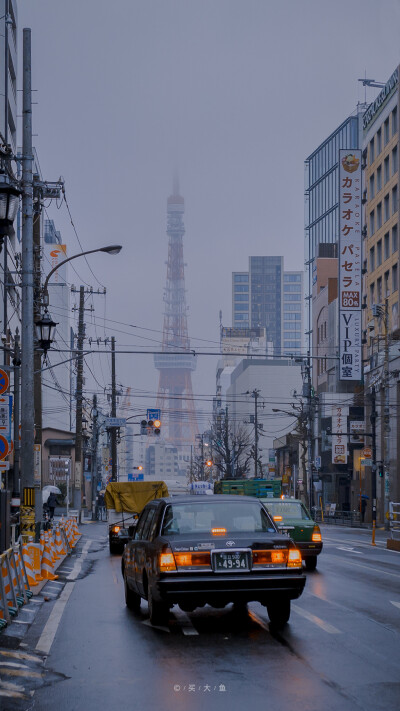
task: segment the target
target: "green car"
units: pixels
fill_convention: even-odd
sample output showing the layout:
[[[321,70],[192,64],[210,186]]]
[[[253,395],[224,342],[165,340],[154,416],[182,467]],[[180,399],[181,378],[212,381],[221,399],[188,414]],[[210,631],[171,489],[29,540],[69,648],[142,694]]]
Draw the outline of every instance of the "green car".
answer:
[[[280,529],[292,538],[301,552],[307,570],[315,570],[317,563],[317,557],[320,553],[323,547],[320,527],[315,523],[307,509],[301,501],[293,498],[261,498],[262,502],[274,520],[279,529]]]

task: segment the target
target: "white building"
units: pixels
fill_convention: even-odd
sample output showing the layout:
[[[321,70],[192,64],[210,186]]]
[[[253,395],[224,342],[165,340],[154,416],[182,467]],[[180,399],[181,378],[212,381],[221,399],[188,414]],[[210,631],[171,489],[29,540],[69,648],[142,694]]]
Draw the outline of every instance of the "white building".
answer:
[[[260,426],[258,444],[259,454],[263,464],[263,473],[267,470],[269,449],[273,449],[273,440],[293,430],[296,424],[296,414],[291,415],[291,403],[296,403],[296,395],[300,395],[302,391],[302,383],[301,366],[290,359],[265,359],[244,359],[236,366],[231,375],[231,383],[226,392],[226,397],[229,409],[229,418],[234,427],[245,426],[251,433],[255,432],[254,418],[255,414],[255,398],[251,396],[254,391],[258,391],[257,402],[257,419]]]

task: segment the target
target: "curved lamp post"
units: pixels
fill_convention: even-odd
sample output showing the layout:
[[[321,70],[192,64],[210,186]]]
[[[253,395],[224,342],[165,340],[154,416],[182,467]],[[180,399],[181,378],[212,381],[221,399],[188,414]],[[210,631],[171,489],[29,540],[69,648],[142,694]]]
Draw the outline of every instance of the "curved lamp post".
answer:
[[[79,257],[98,252],[104,252],[113,255],[117,254],[122,250],[122,245],[110,245],[108,246],[86,251],[73,255],[63,260],[50,271],[45,280],[42,291],[42,303],[46,309],[42,317],[35,322],[37,339],[40,346],[43,350],[45,355],[50,347],[55,335],[55,328],[58,324],[52,320],[47,308],[49,304],[48,284],[51,277],[61,266],[70,261]]]
[[[99,248],[78,253],[61,261],[58,265],[51,270],[47,276],[43,286],[43,304],[45,307],[49,305],[48,286],[49,281],[51,277],[61,266],[70,261],[76,258],[90,254],[98,252],[104,252],[113,255],[117,254],[121,251],[122,247],[121,245],[111,245],[105,247]]]

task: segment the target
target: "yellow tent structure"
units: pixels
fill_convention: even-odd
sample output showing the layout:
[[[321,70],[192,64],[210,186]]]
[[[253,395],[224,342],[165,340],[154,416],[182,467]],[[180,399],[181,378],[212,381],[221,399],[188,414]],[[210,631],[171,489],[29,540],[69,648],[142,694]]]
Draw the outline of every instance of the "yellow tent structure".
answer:
[[[169,496],[168,488],[163,481],[142,481],[138,482],[113,482],[107,485],[105,493],[105,504],[108,509],[115,509],[116,513],[140,513],[148,502],[155,499]]]

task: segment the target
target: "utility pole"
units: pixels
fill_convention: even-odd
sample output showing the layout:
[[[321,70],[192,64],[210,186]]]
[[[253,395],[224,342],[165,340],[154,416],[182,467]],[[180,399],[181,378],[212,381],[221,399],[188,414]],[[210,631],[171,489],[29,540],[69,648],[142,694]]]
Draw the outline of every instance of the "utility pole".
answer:
[[[258,435],[259,437],[258,428],[258,398],[261,391],[255,388],[250,394],[254,399],[255,403],[254,424],[255,439],[254,446],[254,477],[257,478],[258,472]]]
[[[98,418],[97,401],[97,395],[93,394],[93,406],[92,413],[93,423],[92,446],[91,469],[92,493],[92,520],[96,520],[97,508],[97,485],[98,481],[97,458],[98,432],[98,427],[97,422]]]
[[[14,455],[13,478],[13,494],[20,492],[19,480],[20,474],[20,432],[19,428],[20,414],[20,369],[21,363],[19,341],[19,331],[17,327],[15,335],[14,342],[13,368],[14,372],[14,429],[13,433],[14,441]]]
[[[42,351],[37,347],[34,351],[34,437],[35,449],[40,447],[39,454],[38,477],[35,483],[37,499],[39,492],[41,499],[42,479],[41,481],[42,473],[42,377],[41,373],[42,363]],[[40,200],[39,192],[34,188],[33,233],[33,278],[34,298],[33,321],[35,323],[40,319],[41,297],[40,245],[41,229]],[[41,520],[42,516],[42,503],[40,500],[40,511],[37,511],[37,516],[36,520]]]
[[[31,29],[23,28],[23,106],[22,177],[23,194],[22,201],[22,320],[21,399],[21,531],[24,538],[35,535],[35,512],[38,518],[39,500],[35,506],[34,485],[34,345],[33,322],[33,186],[32,165],[33,161],[32,142],[31,60]]]
[[[116,418],[116,383],[115,360],[115,337],[111,337],[111,353],[112,375],[111,409],[111,417]],[[111,477],[111,481],[117,481],[117,428],[113,427],[110,432],[111,446],[112,473]]]
[[[372,545],[376,545],[375,542],[376,517],[377,497],[376,474],[377,469],[376,458],[376,396],[375,389],[373,387],[370,395],[371,403],[371,412],[370,416],[372,440],[372,465],[371,469],[372,485],[371,489],[372,501]]]
[[[84,315],[84,286],[81,284],[80,289],[78,327],[77,348],[77,371],[76,394],[76,422],[75,429],[76,433],[75,446],[75,465],[74,488],[74,507],[81,511],[84,492],[84,481],[82,475],[82,420],[83,398],[83,348],[85,332]]]
[[[386,517],[389,513],[390,487],[390,433],[391,429],[390,422],[390,394],[389,371],[389,326],[388,299],[385,297],[384,316],[385,335],[384,340],[384,380],[383,384],[384,392],[384,416],[382,419],[382,423],[384,431],[384,454],[383,459],[384,465],[383,469],[384,479],[384,487],[383,498],[384,504],[383,511],[385,526],[388,531],[389,525],[389,521]]]

